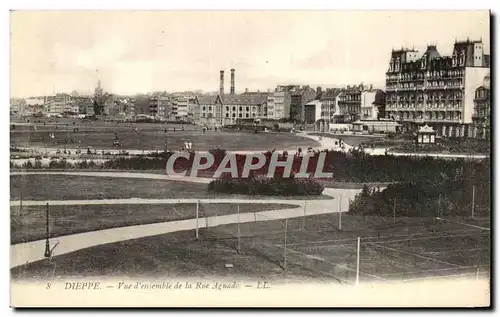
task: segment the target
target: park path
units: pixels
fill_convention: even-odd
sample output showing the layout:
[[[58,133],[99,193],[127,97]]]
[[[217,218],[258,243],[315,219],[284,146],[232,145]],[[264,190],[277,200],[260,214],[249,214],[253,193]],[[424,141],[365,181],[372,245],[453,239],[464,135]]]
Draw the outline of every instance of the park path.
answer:
[[[401,152],[396,152],[390,151],[386,148],[363,148],[364,152],[369,155],[377,156],[386,155],[386,149],[388,155],[399,156],[429,157],[440,158],[451,158],[455,159],[459,158],[470,159],[484,159],[490,156],[481,154],[471,154],[449,153],[450,154],[442,153],[423,153]],[[355,147],[347,144],[346,142],[344,145],[344,149],[341,149],[338,144],[334,144],[340,140],[334,135],[324,137],[320,140],[317,136],[306,134],[302,134],[302,136],[310,138],[320,142],[321,146],[320,149],[323,150],[325,149],[337,151],[347,152]]]
[[[206,228],[229,224],[268,221],[282,219],[304,217],[304,207],[297,207],[299,208],[244,213],[219,216],[203,217],[191,219],[150,224],[129,226],[88,232],[58,237],[50,239],[51,247],[54,247],[53,252],[53,256],[61,255],[82,249],[100,245],[134,239],[180,231],[195,230],[198,222],[198,228]],[[30,242],[17,244],[11,246],[10,265],[11,268],[44,259],[45,244],[45,240],[39,240]],[[313,201],[308,201],[306,211],[306,215],[315,215],[338,212],[338,207],[332,206],[328,206],[331,208],[318,208]]]
[[[360,189],[341,189],[325,188],[324,193],[332,199],[311,200],[275,199],[144,199],[137,198],[121,199],[87,200],[43,201],[23,201],[23,206],[44,205],[48,203],[52,205],[91,205],[114,204],[160,204],[193,203],[199,202],[204,203],[235,203],[239,204],[250,203],[270,203],[297,204],[298,208],[245,213],[220,216],[198,218],[198,228],[205,228],[229,224],[242,223],[301,217],[305,215],[314,215],[330,213],[346,212],[350,202],[359,193]],[[181,220],[150,224],[129,226],[95,231],[64,236],[51,239],[51,246],[55,246],[53,254],[55,256],[72,252],[85,248],[111,243],[185,230],[195,230],[197,226],[197,219]],[[211,179],[195,178],[143,173],[89,172],[17,172],[12,175],[35,174],[72,175],[102,177],[127,177],[149,179],[163,179],[167,180],[192,181],[207,183]],[[11,245],[10,268],[44,259],[45,240],[39,240],[30,242]],[[11,201],[11,206],[20,206],[20,201]]]

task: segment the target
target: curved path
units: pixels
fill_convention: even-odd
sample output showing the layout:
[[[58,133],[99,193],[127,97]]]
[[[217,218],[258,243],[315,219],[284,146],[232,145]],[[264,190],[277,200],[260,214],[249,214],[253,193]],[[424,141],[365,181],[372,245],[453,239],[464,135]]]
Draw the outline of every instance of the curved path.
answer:
[[[488,155],[480,154],[471,154],[449,153],[424,153],[402,152],[387,151],[387,155],[400,156],[410,156],[427,157],[444,158],[455,159],[459,158],[472,159],[484,159],[489,157]],[[356,147],[346,144],[345,142],[343,151],[338,145],[334,144],[340,140],[333,135],[324,137],[320,141],[318,136],[308,135],[310,134],[304,134],[303,136],[313,139],[321,143],[321,150],[326,149],[337,151],[347,152]],[[364,152],[367,154],[377,156],[386,155],[386,148],[377,148],[373,149],[369,148],[364,148]]]
[[[235,214],[202,218],[197,219],[191,219],[107,229],[52,238],[51,245],[54,249],[53,254],[55,256],[94,246],[179,231],[193,230],[197,227],[204,228],[228,224],[262,221],[300,217],[307,215],[312,215],[343,212],[347,211],[349,201],[361,190],[357,189],[338,189],[326,188],[323,193],[333,198],[324,200],[306,200],[268,199],[253,200],[247,199],[142,199],[138,198],[122,199],[88,200],[44,201],[23,201],[23,206],[32,205],[45,205],[47,202],[52,205],[133,204],[173,204],[185,202],[192,203],[199,201],[205,203],[282,203],[299,205],[298,208],[247,213]],[[10,175],[34,174],[73,175],[81,176],[154,179],[207,183],[211,180],[206,178],[174,177],[168,175],[139,173],[101,172],[26,172],[15,172]],[[12,245],[10,249],[10,268],[36,261],[44,259],[45,239]],[[11,201],[11,206],[18,206],[20,201]]]

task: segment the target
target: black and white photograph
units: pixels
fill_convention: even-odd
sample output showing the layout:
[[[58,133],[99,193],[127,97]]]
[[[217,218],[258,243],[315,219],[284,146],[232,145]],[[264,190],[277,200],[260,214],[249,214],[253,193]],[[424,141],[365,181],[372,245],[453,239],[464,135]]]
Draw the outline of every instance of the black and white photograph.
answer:
[[[491,11],[381,11],[305,10],[299,11],[133,10],[14,10],[10,12],[10,252],[10,306],[15,307],[299,307],[490,307],[491,299],[492,124],[492,72]]]

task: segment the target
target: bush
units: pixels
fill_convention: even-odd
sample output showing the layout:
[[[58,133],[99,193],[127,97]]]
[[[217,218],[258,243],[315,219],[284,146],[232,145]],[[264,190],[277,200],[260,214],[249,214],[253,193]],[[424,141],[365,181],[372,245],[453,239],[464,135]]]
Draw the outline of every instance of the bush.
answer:
[[[316,180],[309,178],[300,179],[292,178],[269,178],[262,176],[250,178],[230,178],[223,176],[221,178],[210,182],[208,186],[209,191],[217,193],[234,194],[257,195],[280,196],[300,196],[321,195],[324,189],[324,186]]]
[[[22,168],[25,169],[32,169],[33,167],[33,165],[29,159],[28,161],[22,164]]]
[[[42,164],[41,160],[37,159],[35,161],[34,168],[37,169],[42,169]]]
[[[432,177],[392,184],[382,191],[365,186],[349,206],[349,212],[354,214],[392,217],[394,210],[397,216],[422,217],[449,216],[470,216],[472,207],[472,186],[475,186],[475,215],[489,215],[491,207],[491,184],[489,166],[477,164],[473,166],[466,165],[456,169],[453,173],[437,173]]]

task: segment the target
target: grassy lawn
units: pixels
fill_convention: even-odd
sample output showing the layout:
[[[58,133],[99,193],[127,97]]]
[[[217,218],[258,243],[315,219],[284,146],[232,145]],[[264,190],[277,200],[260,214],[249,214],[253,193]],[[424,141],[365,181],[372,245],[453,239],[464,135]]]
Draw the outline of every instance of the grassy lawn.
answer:
[[[21,192],[21,186],[23,186],[23,200],[64,200],[130,198],[134,197],[147,198],[204,198],[207,194],[207,185],[205,184],[148,179],[101,177],[58,175],[16,175],[10,177],[11,199],[19,200]]]
[[[154,223],[186,219],[192,219],[196,217],[196,204],[182,204],[148,205],[136,204],[134,205],[84,205],[50,206],[49,210],[50,214],[49,225],[52,237],[111,228]],[[11,207],[11,243],[14,244],[46,238],[45,228],[46,222],[45,214],[46,210],[45,206],[25,206],[21,212],[19,207]],[[231,214],[237,212],[237,204],[210,204],[200,203],[199,217]],[[240,204],[240,213],[293,208],[299,206],[288,204],[251,204]]]
[[[204,184],[175,181],[133,178],[98,177],[88,176],[51,175],[15,175],[10,177],[11,200],[19,200],[21,195],[21,186],[23,186],[23,200],[75,200],[135,198],[175,199],[188,198],[211,199],[219,198],[266,199],[280,199],[276,196],[261,196],[237,195],[215,194],[207,191],[208,185]],[[320,199],[331,199],[325,195],[320,196],[286,197],[286,199],[305,199],[309,200]]]
[[[299,147],[318,146],[318,142],[308,138],[284,133],[261,133],[209,131],[204,134],[198,130],[174,131],[164,132],[164,127],[142,129],[139,134],[133,131],[134,127],[97,129],[88,128],[83,131],[73,132],[73,126],[68,131],[45,127],[45,131],[21,130],[11,130],[10,134],[11,146],[26,147],[42,147],[75,148],[79,144],[84,149],[90,146],[96,149],[110,149],[118,136],[123,149],[148,150],[165,150],[165,141],[169,149],[176,150],[184,146],[184,142],[190,141],[194,150],[208,150],[217,147],[228,150],[266,150],[275,148],[280,149],[291,149]],[[49,131],[55,134],[55,140],[48,139]],[[53,141],[58,141],[55,145]],[[65,140],[69,141],[68,145]]]
[[[287,220],[287,278],[308,279],[338,283],[353,283],[355,279],[356,257],[356,237],[362,237],[360,256],[360,282],[397,281],[476,272],[476,265],[480,265],[481,273],[489,274],[489,232],[451,223],[446,223],[424,218],[398,218],[396,223],[392,223],[392,219],[346,215],[342,216],[342,231],[338,230],[338,215],[320,215]],[[284,254],[285,220],[240,224],[240,253],[237,248],[237,225],[226,225],[200,230],[200,240],[195,240],[192,231],[168,234],[100,246],[82,250],[54,258],[52,263],[44,260],[12,269],[13,278],[51,277],[56,262],[55,277],[83,276],[173,277],[211,277],[264,278],[277,281],[284,278]],[[233,264],[234,268],[225,268],[227,263]]]

